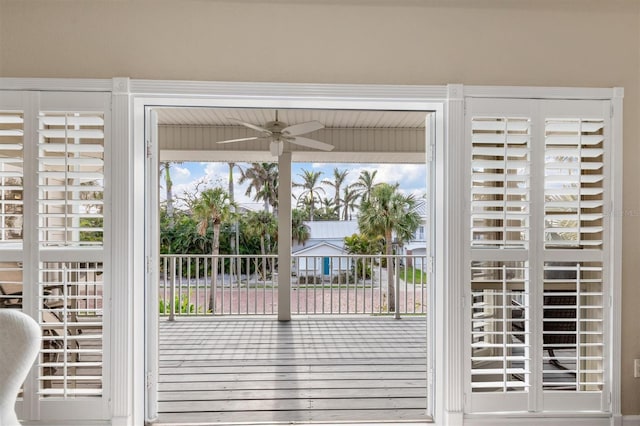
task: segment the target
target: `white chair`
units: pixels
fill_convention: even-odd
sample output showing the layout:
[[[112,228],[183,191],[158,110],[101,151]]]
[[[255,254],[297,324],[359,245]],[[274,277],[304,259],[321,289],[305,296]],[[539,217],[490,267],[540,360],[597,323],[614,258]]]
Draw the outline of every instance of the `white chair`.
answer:
[[[41,333],[38,323],[26,314],[14,309],[0,309],[0,426],[20,426],[14,409],[17,395],[38,353],[40,347]]]

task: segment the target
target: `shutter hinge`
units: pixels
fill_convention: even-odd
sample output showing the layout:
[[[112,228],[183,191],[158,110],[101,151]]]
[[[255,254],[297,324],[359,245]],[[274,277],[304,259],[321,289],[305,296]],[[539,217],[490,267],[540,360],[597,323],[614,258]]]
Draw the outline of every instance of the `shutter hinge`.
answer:
[[[427,162],[432,162],[434,159],[434,153],[435,149],[434,148],[434,144],[430,144],[428,145],[427,156]]]
[[[151,272],[152,260],[153,259],[149,256],[147,256],[146,259],[146,272],[147,274]]]
[[[609,403],[609,407],[611,407],[612,403],[612,394],[610,391],[608,397]]]
[[[152,156],[152,148],[150,140],[147,140],[146,143],[146,154],[147,158],[151,158]]]
[[[427,260],[427,273],[433,273],[434,265],[434,260],[432,256],[429,256]]]
[[[610,103],[610,118],[613,118],[614,116],[614,104],[612,103]]]
[[[147,389],[151,389],[153,384],[153,375],[149,370],[146,374],[145,383]]]

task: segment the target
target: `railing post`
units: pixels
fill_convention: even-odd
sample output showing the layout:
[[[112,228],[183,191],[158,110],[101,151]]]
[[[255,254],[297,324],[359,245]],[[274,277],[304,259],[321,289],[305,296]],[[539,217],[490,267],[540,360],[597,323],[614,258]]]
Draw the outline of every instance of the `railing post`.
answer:
[[[170,310],[169,321],[175,321],[175,296],[176,274],[176,268],[175,261],[176,261],[175,257],[171,257],[171,276],[170,299],[169,301],[170,305]]]
[[[401,319],[399,310],[400,306],[399,299],[399,277],[398,258],[396,255],[393,260],[394,262],[394,319]]]

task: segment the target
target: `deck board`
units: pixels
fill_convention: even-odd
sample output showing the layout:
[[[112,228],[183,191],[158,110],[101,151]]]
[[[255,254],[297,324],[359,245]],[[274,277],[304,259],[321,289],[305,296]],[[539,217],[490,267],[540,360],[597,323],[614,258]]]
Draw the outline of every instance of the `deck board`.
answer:
[[[374,421],[426,421],[426,335],[424,318],[408,318],[398,321],[388,318],[356,317],[321,318],[301,317],[287,323],[281,323],[272,318],[240,318],[180,319],[176,322],[160,321],[159,423],[165,424],[190,422],[208,424]]]

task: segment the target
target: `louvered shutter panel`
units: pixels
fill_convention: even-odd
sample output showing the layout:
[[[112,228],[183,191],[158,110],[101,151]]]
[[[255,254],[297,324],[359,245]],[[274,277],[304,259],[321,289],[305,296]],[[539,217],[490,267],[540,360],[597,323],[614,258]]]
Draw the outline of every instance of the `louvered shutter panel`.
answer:
[[[105,352],[104,294],[106,269],[104,244],[105,218],[104,202],[105,196],[106,110],[96,109],[107,103],[108,98],[86,97],[87,102],[91,107],[89,111],[57,108],[40,111],[38,118],[38,154],[37,165],[38,187],[38,225],[39,261],[38,273],[39,319],[43,332],[43,341],[39,361],[39,394],[42,401],[83,401],[88,411],[77,417],[96,416],[89,411],[93,400],[102,411],[106,407],[104,374]]]
[[[603,120],[563,119],[546,119],[545,124],[545,248],[601,248],[603,239],[603,160],[604,124]]]
[[[579,392],[602,391],[604,383],[603,357],[604,353],[603,314],[603,285],[602,264],[598,262],[546,262],[544,268],[543,311],[543,389],[548,390],[575,391]]]
[[[472,121],[472,158],[471,217],[472,247],[515,248],[526,248],[529,240],[528,216],[529,212],[528,198],[529,190],[529,152],[530,124],[528,118],[500,117],[475,117]]]
[[[64,419],[83,424],[87,421],[106,420],[110,417],[109,401],[110,397],[109,375],[105,368],[109,363],[108,305],[109,239],[104,237],[108,226],[108,212],[104,207],[109,181],[108,167],[111,93],[20,92],[2,91],[0,98],[0,308],[22,309],[37,320],[42,330],[41,349],[35,366],[27,379],[15,405],[16,412],[21,419],[57,424]]]
[[[496,407],[491,401],[492,395],[498,394],[507,399],[514,410],[526,408],[527,398],[531,384],[531,353],[529,285],[530,281],[527,257],[530,241],[531,141],[531,119],[526,108],[519,108],[515,114],[504,114],[504,110],[476,108],[476,104],[470,104],[470,182],[470,270],[469,278],[470,292],[470,371],[471,411],[491,411]]]
[[[66,113],[44,113],[40,115],[39,172],[40,238],[40,244],[48,246],[79,246],[102,245],[103,233],[104,150],[104,120],[100,114]]]
[[[24,120],[22,112],[0,112],[0,244],[22,241],[23,207],[23,152]]]
[[[479,262],[473,262],[471,273],[472,320],[471,335],[472,339],[471,376],[471,387],[473,392],[520,392],[528,390],[530,370],[528,311],[528,271],[526,262]]]
[[[468,100],[469,205],[470,243],[468,248],[469,316],[469,398],[466,410],[470,412],[515,411],[561,411],[606,410],[608,383],[608,304],[610,255],[608,230],[610,219],[604,210],[610,201],[609,158],[611,148],[608,144],[609,103],[605,101],[474,100]]]
[[[42,262],[40,266],[40,289],[42,297],[42,308],[40,314],[43,331],[43,347],[41,353],[40,372],[40,389],[39,394],[43,397],[60,397],[67,398],[101,396],[103,389],[102,369],[103,365],[103,308],[102,304],[103,286],[103,262],[54,261],[56,262]]]

